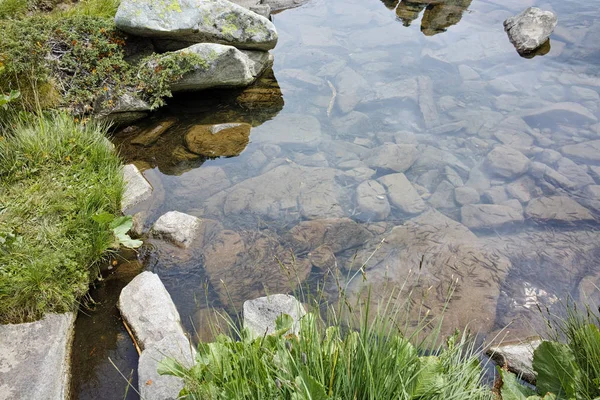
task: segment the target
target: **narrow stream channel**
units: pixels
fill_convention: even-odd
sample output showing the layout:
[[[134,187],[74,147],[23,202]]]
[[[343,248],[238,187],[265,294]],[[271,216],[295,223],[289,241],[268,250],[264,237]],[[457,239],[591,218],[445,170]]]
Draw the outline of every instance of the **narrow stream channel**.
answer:
[[[461,329],[469,318],[484,336],[510,325],[515,334],[525,336],[544,327],[536,303],[556,308],[569,294],[579,301],[597,301],[600,281],[600,123],[600,1],[466,0],[415,1],[373,0],[312,0],[303,6],[273,15],[279,36],[273,69],[247,90],[192,93],[170,99],[168,106],[134,126],[116,132],[113,141],[127,162],[134,162],[155,188],[146,219],[147,228],[166,211],[177,210],[215,222],[215,232],[204,246],[185,251],[149,237],[139,255],[143,268],[158,273],[174,300],[189,333],[200,330],[209,306],[232,314],[248,299],[275,292],[290,292],[289,273],[313,283],[332,271],[348,276],[386,240],[366,265],[367,277],[382,291],[387,283],[413,282],[408,271],[424,264],[425,276],[435,293],[427,306],[436,312],[451,281],[461,281],[448,312],[448,321]],[[117,272],[92,290],[90,297],[99,303],[93,310],[81,312],[78,319],[73,359],[73,399],[122,399],[127,385],[109,358],[128,379],[137,362],[137,354],[121,323],[115,306],[120,290],[133,275]],[[533,58],[519,57],[503,29],[503,20],[533,5],[555,12],[560,20],[547,48]],[[186,135],[195,125],[243,122],[251,124],[250,143],[235,157],[204,159],[186,150]],[[177,121],[156,143],[145,147],[131,142],[141,130],[168,119]],[[395,184],[418,194],[418,199],[395,198],[388,193]],[[349,290],[358,296],[361,284],[350,281]],[[275,257],[290,269],[283,271]],[[136,398],[131,389],[126,399]]]

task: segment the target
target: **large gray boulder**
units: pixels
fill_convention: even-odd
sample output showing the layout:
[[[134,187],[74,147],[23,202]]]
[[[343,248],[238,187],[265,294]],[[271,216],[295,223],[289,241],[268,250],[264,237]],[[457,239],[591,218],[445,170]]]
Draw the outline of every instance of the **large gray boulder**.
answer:
[[[69,399],[70,375],[70,361],[71,347],[74,331],[75,313],[66,313],[64,314],[48,314],[41,320],[30,323],[0,325],[0,399],[5,400],[33,399],[46,400],[64,400]]]
[[[294,297],[290,295],[280,294],[276,294],[267,296],[244,302],[243,307],[243,324],[253,337],[257,337],[274,333],[276,329],[276,319],[283,314],[289,315],[293,320],[292,332],[298,335],[299,327],[299,321],[306,313],[305,309],[299,301]]]
[[[142,66],[142,72],[150,71],[151,75],[157,66],[175,62],[183,71],[181,78],[170,84],[170,90],[174,92],[181,91],[191,91],[212,88],[243,87],[253,83],[265,70],[272,62],[272,57],[268,52],[246,51],[241,51],[232,46],[210,43],[203,43],[193,45],[184,49],[164,54]]]
[[[162,376],[157,373],[158,364],[163,358],[171,357],[182,363],[187,367],[192,367],[195,356],[195,349],[190,343],[182,328],[179,314],[169,294],[158,276],[151,272],[143,272],[132,280],[122,291],[119,297],[118,306],[122,316],[131,329],[142,351],[138,364],[138,373],[140,397],[147,400],[158,400],[177,399],[179,392],[183,387],[183,381],[179,378],[171,376]]]
[[[556,15],[549,11],[544,11],[535,7],[529,7],[520,14],[509,18],[504,22],[504,26],[509,38],[519,53],[528,53],[533,51],[546,42],[556,26],[558,21]]]
[[[183,48],[196,43],[219,43],[233,46],[244,49],[250,49],[267,51],[274,48],[277,42],[277,33],[275,27],[268,19],[253,12],[243,7],[225,0],[122,0],[115,16],[115,24],[121,30],[134,35],[154,38],[160,48],[160,40],[166,40],[170,49]]]

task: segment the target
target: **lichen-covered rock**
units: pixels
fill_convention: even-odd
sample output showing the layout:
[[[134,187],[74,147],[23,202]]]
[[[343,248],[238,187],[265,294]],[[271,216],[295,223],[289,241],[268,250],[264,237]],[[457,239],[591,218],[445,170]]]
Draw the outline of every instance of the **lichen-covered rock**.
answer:
[[[277,40],[277,33],[275,27],[268,19],[234,3],[224,0],[122,0],[115,17],[115,23],[118,28],[130,34],[158,39],[158,43],[162,39],[168,40],[171,49],[187,47],[192,44],[205,42],[226,44],[245,49],[251,49],[267,51],[275,47]]]
[[[192,127],[185,135],[185,140],[187,148],[194,153],[209,157],[226,157],[237,156],[245,149],[249,142],[251,125],[246,123],[224,123],[226,124],[208,125],[197,125]]]
[[[152,75],[159,65],[174,63],[181,69],[181,77],[170,84],[169,88],[172,92],[201,90],[211,88],[244,87],[254,82],[257,78],[272,62],[272,57],[268,52],[246,51],[239,50],[234,47],[211,43],[201,43],[176,51],[160,55],[158,59],[152,60],[141,66],[142,73]]]
[[[115,97],[111,95],[101,96],[95,101],[94,108],[94,114],[96,119],[102,121],[108,121],[116,125],[129,124],[146,116],[151,109],[151,105],[134,95],[129,93],[125,93]]]
[[[557,24],[558,20],[555,14],[549,11],[544,11],[535,7],[529,7],[520,14],[509,18],[504,22],[504,26],[509,38],[519,53],[528,53],[533,51],[546,42],[553,31]]]

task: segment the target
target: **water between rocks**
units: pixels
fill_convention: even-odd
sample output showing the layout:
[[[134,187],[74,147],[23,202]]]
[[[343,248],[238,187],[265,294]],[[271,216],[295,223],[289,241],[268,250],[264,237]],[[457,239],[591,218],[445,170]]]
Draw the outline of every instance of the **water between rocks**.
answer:
[[[316,283],[330,270],[345,276],[362,264],[385,237],[386,241],[366,264],[368,278],[384,296],[388,286],[405,282],[417,293],[432,291],[425,306],[438,313],[450,281],[459,282],[447,316],[449,324],[460,325],[473,318],[472,327],[486,335],[512,323],[511,329],[524,335],[543,326],[536,303],[554,307],[569,294],[578,300],[597,294],[593,286],[599,283],[600,234],[598,228],[600,209],[600,82],[600,2],[496,0],[398,1],[390,0],[314,0],[304,6],[273,15],[280,36],[273,69],[248,90],[186,94],[172,99],[168,106],[134,127],[116,133],[114,141],[127,161],[137,164],[155,188],[146,222],[148,227],[164,212],[176,210],[214,221],[206,233],[204,243],[185,251],[150,238],[139,256],[145,267],[159,274],[175,301],[187,329],[205,338],[202,328],[208,306],[232,312],[245,300],[270,292],[290,292],[290,279]],[[119,290],[131,277],[127,273],[99,284],[90,296],[100,302],[95,311],[83,311],[78,319],[73,366],[73,397],[79,399],[123,399],[125,382],[108,361],[109,356],[127,377],[137,362],[135,351],[118,319],[115,303]],[[549,43],[534,58],[520,58],[503,31],[502,21],[533,4],[557,13],[560,22]],[[210,159],[188,152],[195,143],[186,134],[199,124],[251,123],[249,143],[225,144],[225,154],[238,156]],[[142,129],[170,120],[175,123],[154,143],[134,144]],[[361,283],[350,283],[350,291],[356,294]],[[412,272],[421,265],[419,282]]]

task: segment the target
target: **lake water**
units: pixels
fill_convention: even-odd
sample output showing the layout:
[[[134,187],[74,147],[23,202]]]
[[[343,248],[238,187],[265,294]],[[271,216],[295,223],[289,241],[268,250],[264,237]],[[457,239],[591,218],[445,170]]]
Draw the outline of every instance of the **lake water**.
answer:
[[[172,98],[168,106],[131,128],[116,133],[114,141],[127,161],[136,164],[155,188],[153,197],[146,209],[146,228],[167,211],[176,210],[203,218],[206,234],[187,251],[149,237],[139,257],[145,268],[158,273],[171,294],[190,334],[207,338],[202,328],[209,307],[235,313],[244,301],[268,293],[297,291],[299,282],[316,283],[326,277],[325,292],[334,299],[338,282],[356,299],[364,287],[363,278],[347,281],[361,265],[380,298],[401,287],[400,299],[410,290],[433,315],[438,315],[454,282],[456,286],[446,316],[447,326],[469,327],[490,336],[507,326],[518,337],[544,329],[537,303],[555,309],[571,295],[576,301],[596,301],[600,276],[600,232],[600,123],[600,2],[464,0],[402,2],[371,0],[313,0],[303,6],[273,15],[279,36],[273,68],[248,90],[192,93]],[[93,325],[107,326],[100,357],[74,358],[84,377],[74,382],[75,399],[122,398],[125,385],[108,360],[110,356],[127,377],[135,360],[135,351],[114,318],[115,295],[102,294],[103,283],[92,295],[106,305],[108,314],[78,318],[79,353],[92,351],[82,338],[94,334]],[[548,46],[533,58],[519,57],[503,29],[502,21],[532,5],[556,12],[560,20]],[[207,159],[186,151],[186,134],[199,124],[251,123],[249,143],[237,147],[238,156]],[[177,121],[153,144],[147,146],[131,143],[144,129],[171,118]]]

